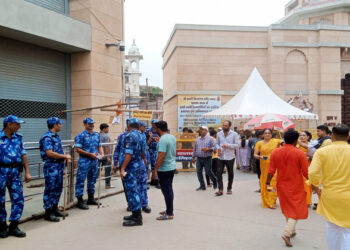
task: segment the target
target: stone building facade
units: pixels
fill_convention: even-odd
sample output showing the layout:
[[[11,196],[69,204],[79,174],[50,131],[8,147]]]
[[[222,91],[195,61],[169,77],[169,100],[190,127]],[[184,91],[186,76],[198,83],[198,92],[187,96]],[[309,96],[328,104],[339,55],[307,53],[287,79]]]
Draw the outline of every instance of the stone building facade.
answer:
[[[180,24],[176,24],[163,52],[164,98],[164,119],[169,121],[171,131],[177,131],[178,95],[221,95],[223,105],[238,92],[248,78],[253,69],[257,67],[264,79],[276,94],[288,102],[298,96],[303,98],[314,113],[318,114],[320,119],[317,124],[326,123],[332,125],[341,121],[341,99],[344,92],[341,87],[341,80],[350,70],[350,5],[350,1],[334,0],[292,0],[286,6],[286,15],[280,21],[267,27],[254,27]],[[296,121],[298,127],[315,127],[316,122]]]
[[[1,0],[0,17],[0,121],[10,113],[17,115],[26,121],[21,130],[25,141],[37,142],[42,134],[47,131],[46,119],[51,116],[58,116],[66,122],[60,134],[63,139],[71,139],[79,132],[84,129],[82,121],[86,117],[91,116],[96,122],[96,131],[101,122],[108,122],[112,112],[102,112],[98,109],[69,113],[60,113],[59,111],[69,109],[78,109],[115,103],[123,97],[123,71],[124,53],[118,41],[124,41],[124,0],[57,0],[53,1],[41,0]],[[112,125],[111,134],[114,139],[122,130],[122,125]],[[105,44],[115,44],[109,47]]]

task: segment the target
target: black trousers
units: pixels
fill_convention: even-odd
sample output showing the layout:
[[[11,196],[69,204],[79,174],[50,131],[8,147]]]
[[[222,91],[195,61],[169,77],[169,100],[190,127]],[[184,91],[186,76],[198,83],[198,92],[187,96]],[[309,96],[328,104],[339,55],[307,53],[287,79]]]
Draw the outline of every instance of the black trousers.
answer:
[[[231,159],[233,160],[219,160],[219,162],[217,170],[217,174],[218,186],[220,191],[223,191],[223,180],[222,176],[225,166],[226,166],[228,174],[228,184],[227,188],[228,190],[232,190],[232,185],[234,177],[234,174],[233,167],[235,159]]]
[[[255,163],[255,168],[259,181],[260,179],[261,173],[260,164],[260,160],[256,159],[254,159]]]
[[[219,159],[218,158],[214,158],[213,160],[212,158],[212,171],[214,174],[217,179],[217,172],[219,161]],[[206,177],[207,185],[211,184],[209,175],[206,174]]]
[[[171,170],[173,171],[159,172],[158,170],[158,175],[159,181],[163,195],[165,200],[166,206],[166,214],[170,216],[173,216],[173,206],[174,196],[173,189],[172,185],[175,172],[175,170]]]

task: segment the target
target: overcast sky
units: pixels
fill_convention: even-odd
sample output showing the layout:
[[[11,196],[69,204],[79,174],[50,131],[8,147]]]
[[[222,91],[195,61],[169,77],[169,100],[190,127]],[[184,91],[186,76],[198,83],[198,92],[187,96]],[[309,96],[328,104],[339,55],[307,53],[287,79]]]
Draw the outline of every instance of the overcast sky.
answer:
[[[125,19],[126,53],[130,47],[134,38],[144,59],[140,62],[142,76],[141,79],[141,85],[145,84],[146,77],[150,85],[162,87],[162,52],[176,23],[189,24],[237,25],[242,26],[267,26],[277,21],[284,16],[284,6],[290,0],[125,0]]]

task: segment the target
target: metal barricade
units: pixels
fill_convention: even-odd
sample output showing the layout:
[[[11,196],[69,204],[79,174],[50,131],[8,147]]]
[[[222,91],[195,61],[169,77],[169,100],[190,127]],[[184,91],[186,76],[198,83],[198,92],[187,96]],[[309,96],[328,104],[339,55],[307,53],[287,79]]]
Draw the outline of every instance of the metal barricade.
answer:
[[[29,170],[32,176],[32,181],[28,183],[24,183],[24,174],[22,175],[23,187],[23,191],[25,199],[25,204],[22,219],[21,221],[29,220],[32,218],[37,218],[43,216],[43,198],[45,185],[44,170],[44,163],[41,158],[38,142],[28,142],[24,144],[26,150],[29,163]],[[95,195],[99,199],[112,195],[123,192],[122,184],[119,180],[119,176],[113,173],[113,155],[115,142],[101,144],[103,147],[110,146],[110,152],[108,155],[112,161],[106,165],[99,161],[98,168],[98,177],[95,185],[96,189]],[[60,201],[59,206],[64,207],[62,206],[70,207],[74,205],[75,197],[75,183],[78,166],[79,156],[75,151],[74,146],[74,141],[72,140],[62,141],[64,153],[72,155],[72,160],[70,164],[65,164],[64,181],[63,192]],[[111,168],[111,183],[115,185],[115,189],[108,190],[102,188],[102,182],[106,180],[109,176],[101,176],[106,172],[106,168]],[[10,211],[10,199],[6,199],[6,203],[7,211]]]

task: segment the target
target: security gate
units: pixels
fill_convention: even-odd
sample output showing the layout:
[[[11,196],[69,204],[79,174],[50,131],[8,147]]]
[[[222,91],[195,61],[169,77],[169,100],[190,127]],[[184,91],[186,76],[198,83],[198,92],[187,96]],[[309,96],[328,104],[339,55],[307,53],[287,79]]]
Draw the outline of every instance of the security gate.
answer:
[[[9,114],[13,114],[23,119],[26,123],[22,125],[20,132],[24,137],[24,141],[38,142],[40,137],[47,129],[46,121],[49,116],[57,116],[66,121],[66,115],[61,115],[57,111],[66,109],[68,100],[67,96],[69,85],[69,65],[66,54],[52,50],[0,37],[0,121],[2,125],[3,118]],[[69,130],[70,124],[65,123],[59,135],[66,140],[69,136]]]

